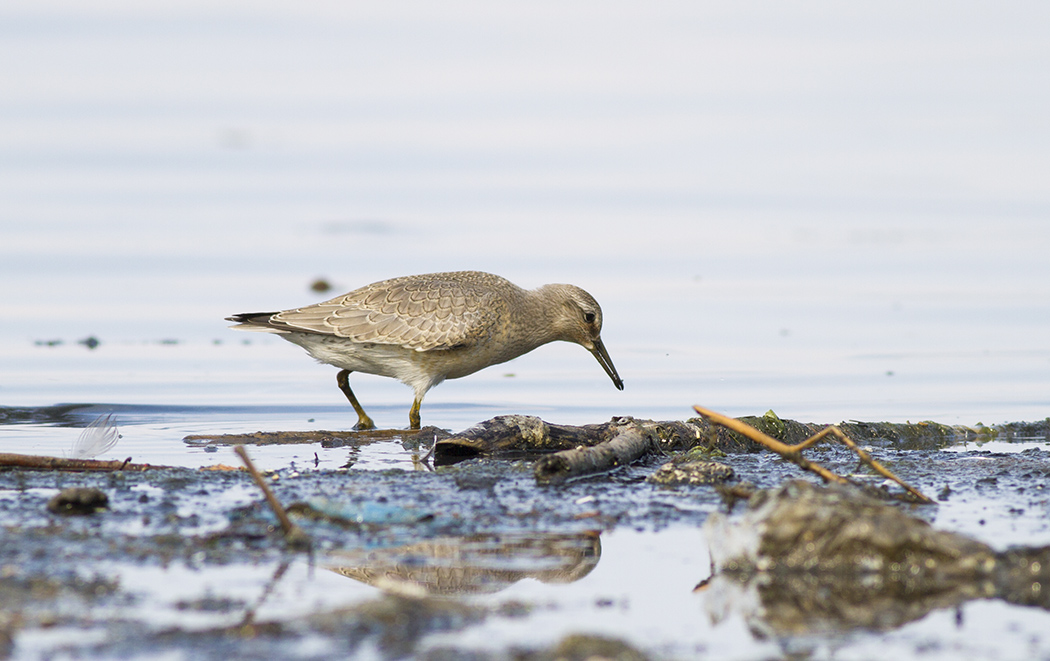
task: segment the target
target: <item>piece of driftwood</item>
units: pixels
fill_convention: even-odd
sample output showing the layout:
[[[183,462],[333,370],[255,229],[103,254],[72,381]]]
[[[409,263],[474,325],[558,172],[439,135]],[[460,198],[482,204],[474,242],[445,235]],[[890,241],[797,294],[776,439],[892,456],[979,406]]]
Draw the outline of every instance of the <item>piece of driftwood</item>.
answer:
[[[436,436],[440,438],[449,436],[449,432],[433,427],[426,427],[420,430],[388,429],[341,431],[316,430],[294,431],[261,431],[239,434],[196,434],[185,436],[183,442],[196,446],[273,445],[312,444],[320,444],[322,448],[354,447],[380,441],[387,441],[393,439],[431,441]]]
[[[131,463],[131,458],[111,461],[107,460],[77,459],[57,457],[8,453],[0,453],[0,468],[19,468],[37,470],[52,470],[77,472],[100,471],[139,471],[169,468],[164,466]]]
[[[621,432],[627,422],[640,425],[649,435],[655,447],[667,451],[688,449],[702,438],[702,430],[692,423],[680,421],[638,421],[628,417],[619,417],[605,423],[577,426],[550,424],[535,416],[504,415],[482,422],[456,435],[438,440],[433,449],[434,465],[446,465],[477,457],[495,457],[508,458],[533,456],[593,446],[610,441]]]
[[[642,425],[630,420],[620,424],[620,431],[611,439],[589,447],[580,447],[541,457],[534,463],[534,474],[538,484],[545,485],[561,484],[569,480],[589,475],[603,473],[634,462],[655,447],[652,433],[644,429]]]
[[[803,469],[815,473],[826,482],[858,485],[847,478],[839,475],[819,464],[809,461],[801,455],[802,451],[830,435],[835,437],[854,452],[862,462],[880,475],[897,483],[909,494],[914,501],[925,504],[931,504],[935,502],[910,485],[906,483],[873,459],[867,452],[860,448],[834,425],[829,426],[799,443],[790,445],[781,442],[736,419],[725,416],[698,406],[693,406],[697,413],[714,424],[728,428],[767,448]]]

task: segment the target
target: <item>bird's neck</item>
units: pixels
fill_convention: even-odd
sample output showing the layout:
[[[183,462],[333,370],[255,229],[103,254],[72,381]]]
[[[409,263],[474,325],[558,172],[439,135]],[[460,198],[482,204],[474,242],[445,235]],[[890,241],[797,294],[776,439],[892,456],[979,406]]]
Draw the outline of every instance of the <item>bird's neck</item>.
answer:
[[[564,296],[560,294],[560,285],[545,285],[529,293],[528,303],[520,308],[533,320],[531,325],[534,330],[530,337],[532,345],[529,350],[553,341],[570,339],[568,330],[566,326],[563,305]]]

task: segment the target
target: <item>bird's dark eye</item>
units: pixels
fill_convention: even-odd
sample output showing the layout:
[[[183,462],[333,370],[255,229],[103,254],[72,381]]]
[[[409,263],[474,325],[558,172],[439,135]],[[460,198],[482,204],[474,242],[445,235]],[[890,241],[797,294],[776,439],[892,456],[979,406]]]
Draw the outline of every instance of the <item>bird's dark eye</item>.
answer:
[[[595,321],[596,317],[595,313],[591,312],[584,312],[584,318],[586,323],[592,323]]]

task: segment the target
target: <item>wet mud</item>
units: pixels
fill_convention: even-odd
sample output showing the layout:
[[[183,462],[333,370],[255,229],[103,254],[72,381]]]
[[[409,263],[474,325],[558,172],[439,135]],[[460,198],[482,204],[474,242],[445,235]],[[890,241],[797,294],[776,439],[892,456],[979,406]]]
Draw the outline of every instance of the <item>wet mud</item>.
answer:
[[[17,468],[0,468],[0,659],[51,656],[106,658],[174,654],[195,658],[326,658],[359,654],[387,658],[665,658],[674,641],[658,644],[582,632],[532,646],[515,643],[482,650],[450,644],[448,636],[494,621],[520,621],[548,605],[498,597],[508,587],[526,580],[555,585],[581,581],[602,564],[602,536],[624,528],[658,534],[669,526],[704,526],[716,563],[712,574],[681,576],[681,589],[718,594],[713,622],[733,608],[760,635],[789,643],[795,636],[842,636],[858,631],[885,631],[970,600],[992,599],[1043,611],[1050,609],[1050,557],[1042,545],[1009,544],[995,549],[963,532],[928,525],[939,507],[893,504],[825,485],[788,462],[695,418],[677,427],[696,431],[691,442],[652,447],[636,461],[558,484],[539,483],[533,471],[537,455],[518,447],[507,457],[483,453],[437,468],[425,461],[435,433],[370,435],[287,432],[188,438],[186,444],[223,446],[294,442],[307,433],[312,443],[337,442],[351,454],[355,445],[399,439],[416,469],[377,470],[288,468],[266,474],[267,484],[311,542],[305,551],[288,543],[274,514],[246,471],[230,466],[77,473]],[[849,422],[877,460],[939,502],[980,502],[986,517],[1014,517],[1033,536],[1050,539],[1050,453],[1036,447],[1006,454],[958,447],[972,432],[923,423],[921,428]],[[202,616],[191,625],[174,618],[158,624],[149,612],[152,597],[120,578],[127,567],[149,572],[177,566],[196,572],[273,568],[245,594],[215,592],[175,603],[179,613]],[[268,597],[299,565],[380,589],[375,596],[342,606],[275,610]],[[865,470],[847,448],[829,442],[809,449],[814,460],[879,492],[900,489]],[[761,415],[752,421],[779,438],[806,437],[819,427]],[[1043,422],[1011,430],[1039,440]],[[728,487],[750,502],[747,506],[726,497]],[[794,507],[794,517],[772,508],[774,503]],[[857,534],[843,538],[846,520]]]
[[[966,535],[936,529],[923,520],[853,488],[791,480],[777,488],[757,491],[748,502],[749,512],[733,521],[716,512],[704,525],[711,544],[715,576],[702,587],[739,593],[721,597],[727,603],[750,601],[754,607],[746,615],[752,627],[778,636],[842,631],[891,629],[921,618],[934,609],[952,608],[973,599],[1000,599],[1009,603],[1050,609],[1050,546],[1018,547],[1001,552]],[[753,590],[754,600],[742,596]]]

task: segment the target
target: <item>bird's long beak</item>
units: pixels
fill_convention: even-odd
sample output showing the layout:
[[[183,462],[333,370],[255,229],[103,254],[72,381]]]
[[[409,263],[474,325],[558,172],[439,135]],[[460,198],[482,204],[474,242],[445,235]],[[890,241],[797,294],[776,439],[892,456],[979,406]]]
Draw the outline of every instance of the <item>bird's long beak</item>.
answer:
[[[620,378],[600,338],[593,341],[593,347],[590,351],[595,357],[612,380],[615,386],[619,390],[623,390],[624,386],[623,382]]]

